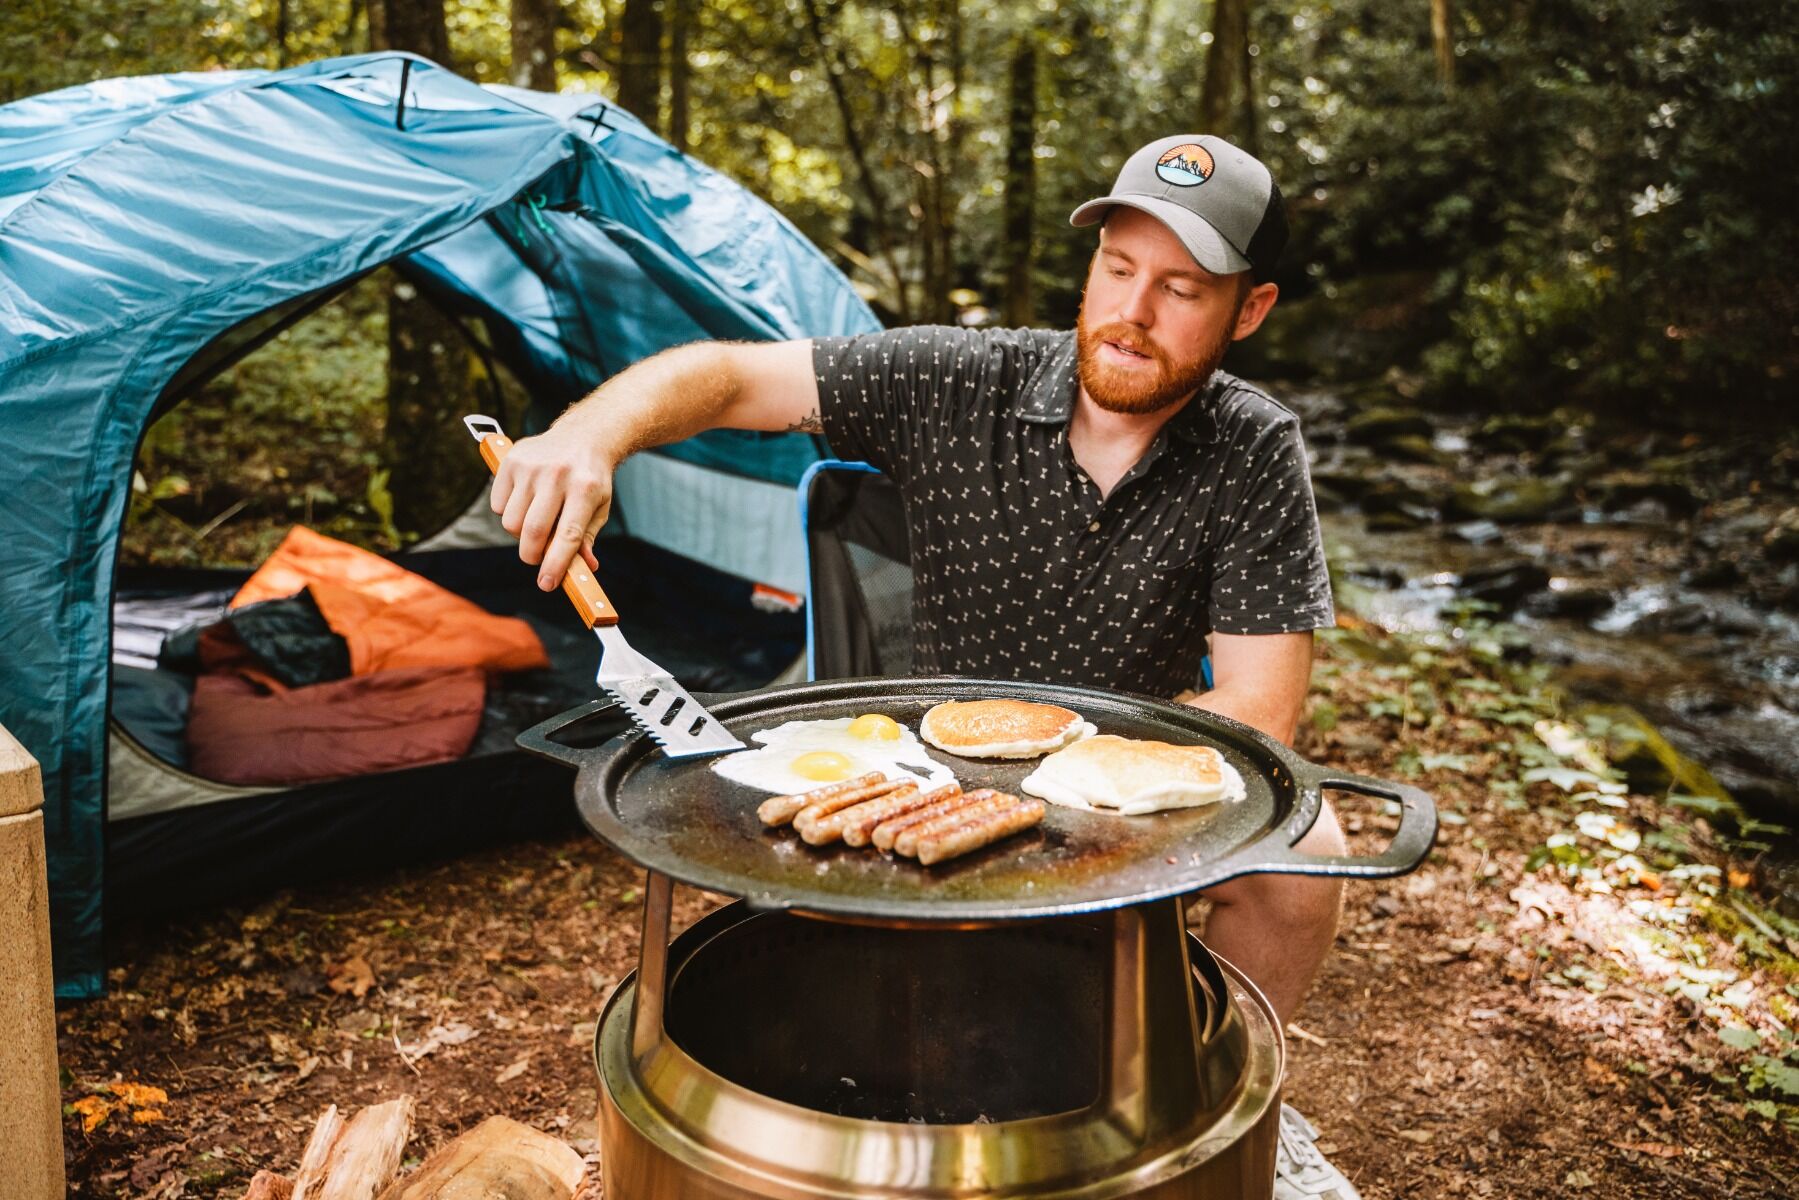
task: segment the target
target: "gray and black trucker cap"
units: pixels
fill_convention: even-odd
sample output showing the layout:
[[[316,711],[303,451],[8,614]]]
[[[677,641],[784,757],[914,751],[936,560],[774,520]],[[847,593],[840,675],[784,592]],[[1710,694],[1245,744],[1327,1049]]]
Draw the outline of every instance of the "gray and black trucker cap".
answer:
[[[1083,227],[1101,222],[1111,207],[1119,205],[1135,208],[1159,219],[1177,236],[1199,265],[1214,274],[1231,274],[1250,269],[1258,281],[1269,278],[1287,239],[1287,227],[1281,196],[1265,164],[1217,136],[1184,134],[1161,138],[1137,150],[1126,161],[1109,196],[1084,203],[1071,214],[1070,224]]]

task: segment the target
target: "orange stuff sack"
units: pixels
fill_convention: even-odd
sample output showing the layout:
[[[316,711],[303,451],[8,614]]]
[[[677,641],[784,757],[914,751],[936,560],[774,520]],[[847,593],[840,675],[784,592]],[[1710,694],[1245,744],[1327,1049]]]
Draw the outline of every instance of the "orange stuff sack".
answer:
[[[548,659],[535,632],[523,620],[493,615],[476,604],[380,556],[297,525],[232,599],[232,609],[263,600],[292,596],[309,587],[326,623],[348,643],[352,675],[408,667],[477,667],[496,672],[547,668]]]

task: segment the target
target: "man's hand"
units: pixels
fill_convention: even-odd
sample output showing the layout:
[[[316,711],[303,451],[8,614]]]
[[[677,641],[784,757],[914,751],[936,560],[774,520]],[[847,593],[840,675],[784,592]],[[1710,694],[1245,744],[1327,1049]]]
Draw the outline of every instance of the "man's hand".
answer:
[[[598,567],[591,544],[610,514],[614,462],[609,453],[591,439],[560,428],[555,434],[523,439],[513,446],[499,466],[490,496],[490,507],[501,516],[501,525],[520,540],[519,555],[526,563],[541,563],[537,585],[548,592],[558,586],[577,553],[593,568]]]
[[[610,513],[614,472],[620,462],[640,450],[685,439],[708,429],[725,428],[778,432],[820,432],[820,401],[811,365],[810,340],[758,344],[697,343],[664,352],[631,367],[568,410],[545,434],[517,442],[500,464],[489,499],[506,530],[520,538],[520,558],[540,566],[538,585],[545,591],[556,589],[577,553],[594,569],[593,541]]]

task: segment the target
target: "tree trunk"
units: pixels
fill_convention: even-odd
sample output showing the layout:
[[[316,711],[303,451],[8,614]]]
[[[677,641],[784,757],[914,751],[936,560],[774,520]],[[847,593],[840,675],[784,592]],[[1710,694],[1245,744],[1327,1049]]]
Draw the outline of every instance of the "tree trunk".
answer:
[[[511,49],[510,82],[515,86],[550,92],[557,91],[556,54],[556,34],[561,14],[559,0],[510,0]]]
[[[478,485],[479,464],[468,452],[460,418],[469,409],[469,358],[460,328],[409,284],[390,274],[388,305],[387,416],[381,457],[389,472],[387,486],[393,500],[393,525],[403,533],[429,533],[448,521],[471,499]],[[383,0],[370,4],[371,40],[379,38],[378,48],[412,51],[448,67],[450,58],[443,0]]]
[[[370,3],[371,41],[376,49],[404,50],[421,55],[453,70],[443,0],[381,0],[380,4]]]
[[[1248,93],[1249,0],[1214,0],[1212,40],[1207,49],[1200,106],[1201,131],[1224,137],[1234,142],[1241,142],[1245,134],[1240,108],[1233,100]]]
[[[1431,0],[1431,26],[1438,80],[1445,92],[1453,91],[1455,82],[1455,56],[1452,29],[1454,12],[1452,0]]]
[[[288,64],[288,48],[290,17],[290,0],[276,0],[274,39],[276,55],[276,64],[278,69],[285,68]]]
[[[660,97],[662,82],[662,20],[659,0],[625,0],[618,28],[618,74],[617,103],[651,128],[660,131]]]
[[[1003,321],[1010,326],[1030,325],[1034,319],[1033,275],[1034,269],[1033,236],[1036,171],[1034,150],[1037,88],[1036,39],[1028,28],[1018,35],[1012,59],[1008,117],[1008,135],[1004,192],[1004,256],[1008,267]]]
[[[669,103],[667,138],[679,150],[686,151],[690,144],[690,64],[688,54],[688,40],[693,17],[692,0],[670,0],[669,25],[669,59],[668,63]]]
[[[892,287],[895,316],[901,324],[912,323],[912,311],[905,277],[899,266],[887,217],[890,210],[884,188],[872,170],[845,82],[848,71],[840,49],[827,37],[816,0],[802,0],[819,57],[825,62],[827,80],[842,123],[845,142],[868,204],[865,214],[875,245]]]

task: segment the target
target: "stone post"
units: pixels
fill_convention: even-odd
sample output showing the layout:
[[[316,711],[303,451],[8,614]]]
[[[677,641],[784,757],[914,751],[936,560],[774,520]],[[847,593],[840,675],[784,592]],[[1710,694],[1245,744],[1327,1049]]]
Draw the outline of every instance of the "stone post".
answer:
[[[38,762],[0,726],[0,1149],[0,1196],[12,1200],[58,1200],[65,1195],[65,1185],[49,927],[41,778]]]

